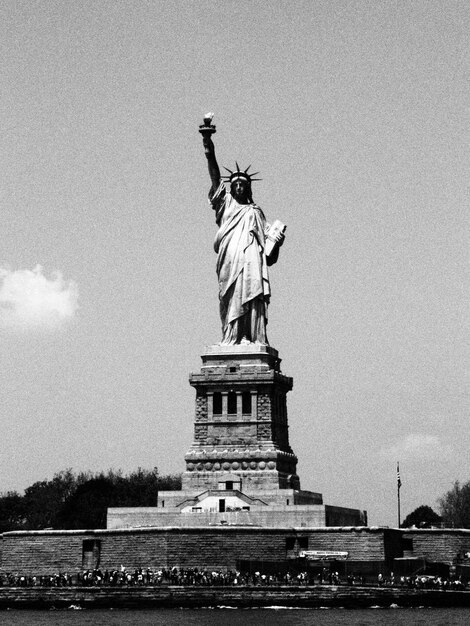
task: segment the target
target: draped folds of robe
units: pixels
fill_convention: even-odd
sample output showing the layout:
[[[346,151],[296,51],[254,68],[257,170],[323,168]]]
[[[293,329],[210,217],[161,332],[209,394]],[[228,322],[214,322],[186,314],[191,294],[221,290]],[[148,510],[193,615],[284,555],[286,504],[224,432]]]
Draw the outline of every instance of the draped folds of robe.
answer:
[[[216,213],[216,222],[219,228],[213,245],[217,255],[217,271],[219,286],[220,311],[223,333],[222,344],[240,343],[241,339],[268,344],[266,334],[267,309],[270,293],[270,289],[265,252],[265,229],[266,223],[264,215],[260,208],[253,203],[241,204],[235,200],[222,183],[214,194],[210,195],[210,201]]]

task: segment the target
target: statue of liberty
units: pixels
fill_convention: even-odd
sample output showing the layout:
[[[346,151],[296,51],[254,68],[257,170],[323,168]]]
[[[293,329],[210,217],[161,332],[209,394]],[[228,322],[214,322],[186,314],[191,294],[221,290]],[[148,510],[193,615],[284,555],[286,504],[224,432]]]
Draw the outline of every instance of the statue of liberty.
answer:
[[[213,208],[218,229],[215,239],[214,248],[217,255],[217,271],[219,288],[220,313],[222,325],[222,338],[221,345],[230,345],[243,343],[255,343],[269,345],[266,332],[267,312],[270,296],[270,287],[267,267],[278,261],[279,247],[283,244],[285,226],[278,221],[271,227],[266,221],[263,211],[253,202],[251,184],[255,179],[255,173],[249,174],[250,166],[244,170],[240,169],[237,162],[235,171],[224,168],[229,172],[229,176],[221,176],[211,135],[215,132],[215,126],[211,124],[213,114],[206,114],[204,122],[200,127],[212,185],[209,194],[209,201]]]

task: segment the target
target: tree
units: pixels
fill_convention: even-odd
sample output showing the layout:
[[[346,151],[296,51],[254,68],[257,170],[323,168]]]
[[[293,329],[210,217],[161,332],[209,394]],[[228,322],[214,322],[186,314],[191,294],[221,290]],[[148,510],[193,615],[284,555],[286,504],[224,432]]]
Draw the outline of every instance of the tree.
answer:
[[[83,529],[106,528],[106,518],[108,506],[111,506],[114,499],[115,489],[112,478],[101,475],[100,477],[93,478],[78,486],[76,490],[66,501],[57,514],[57,522],[56,527],[63,529]]]
[[[55,474],[52,480],[39,481],[28,487],[23,497],[14,491],[0,496],[0,532],[15,530],[34,530],[47,528],[62,529],[86,529],[106,527],[107,507],[131,507],[156,506],[159,492],[163,490],[181,490],[181,475],[159,476],[157,468],[150,470],[138,469],[124,477],[121,470],[104,472],[93,474],[89,472],[76,474],[70,469]]]
[[[130,506],[134,507],[145,506],[155,506],[158,498],[159,482],[158,471],[156,468],[150,471],[140,468],[125,477],[119,476],[115,483],[115,490],[112,504],[109,506]]]
[[[158,487],[159,491],[170,490],[178,491],[182,489],[182,478],[181,474],[171,474],[167,475],[164,475],[158,478]]]
[[[121,471],[109,470],[107,474],[102,473],[93,477],[79,485],[66,501],[58,513],[56,527],[65,529],[106,528],[107,507],[149,507],[156,506],[159,490],[166,489],[181,490],[181,477],[172,475],[159,477],[157,468],[149,471],[139,468],[127,476],[123,476]]]
[[[412,526],[419,528],[428,528],[434,526],[441,526],[441,517],[430,507],[426,505],[421,505],[409,514],[405,519],[401,525],[402,528],[408,528]]]
[[[24,529],[25,523],[25,510],[23,497],[16,492],[8,492],[0,496],[0,533],[15,530],[20,530]]]
[[[470,481],[461,486],[459,481],[455,481],[453,486],[439,501],[440,511],[445,527],[462,528],[470,528]]]
[[[31,530],[57,527],[57,516],[61,508],[67,500],[76,490],[78,486],[87,480],[90,476],[86,474],[75,475],[71,469],[67,469],[55,474],[52,480],[45,480],[37,482],[25,489],[24,502],[25,515],[26,519],[25,524],[26,529]]]

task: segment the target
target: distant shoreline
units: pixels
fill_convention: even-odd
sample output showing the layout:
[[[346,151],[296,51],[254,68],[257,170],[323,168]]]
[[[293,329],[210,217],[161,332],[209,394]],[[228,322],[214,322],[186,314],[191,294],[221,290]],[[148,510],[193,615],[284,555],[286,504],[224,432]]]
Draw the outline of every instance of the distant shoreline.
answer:
[[[230,607],[241,608],[279,606],[305,608],[317,608],[321,607],[358,609],[396,605],[403,608],[420,607],[470,607],[470,591],[411,589],[391,587],[377,587],[320,585],[292,587],[280,586],[248,586],[226,587],[176,586],[171,585],[162,587],[148,586],[118,588],[112,587],[72,587],[58,588],[32,587],[0,587],[0,610],[13,609],[61,609],[74,608],[93,609],[112,608],[121,609]]]

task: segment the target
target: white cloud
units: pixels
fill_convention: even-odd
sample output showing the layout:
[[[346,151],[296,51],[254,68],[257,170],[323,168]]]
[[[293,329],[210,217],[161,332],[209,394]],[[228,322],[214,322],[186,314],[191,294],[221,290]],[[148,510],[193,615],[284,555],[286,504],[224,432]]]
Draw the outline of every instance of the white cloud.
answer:
[[[437,458],[442,458],[452,454],[452,450],[449,445],[444,445],[437,436],[428,434],[413,433],[406,436],[404,440],[385,449],[381,449],[383,454],[396,460],[406,459],[431,460]]]
[[[77,309],[78,291],[76,283],[64,280],[60,272],[53,272],[50,279],[43,275],[42,267],[38,265],[32,270],[19,270],[13,271],[0,267],[0,327],[12,329],[56,328],[64,322],[73,318]]]

